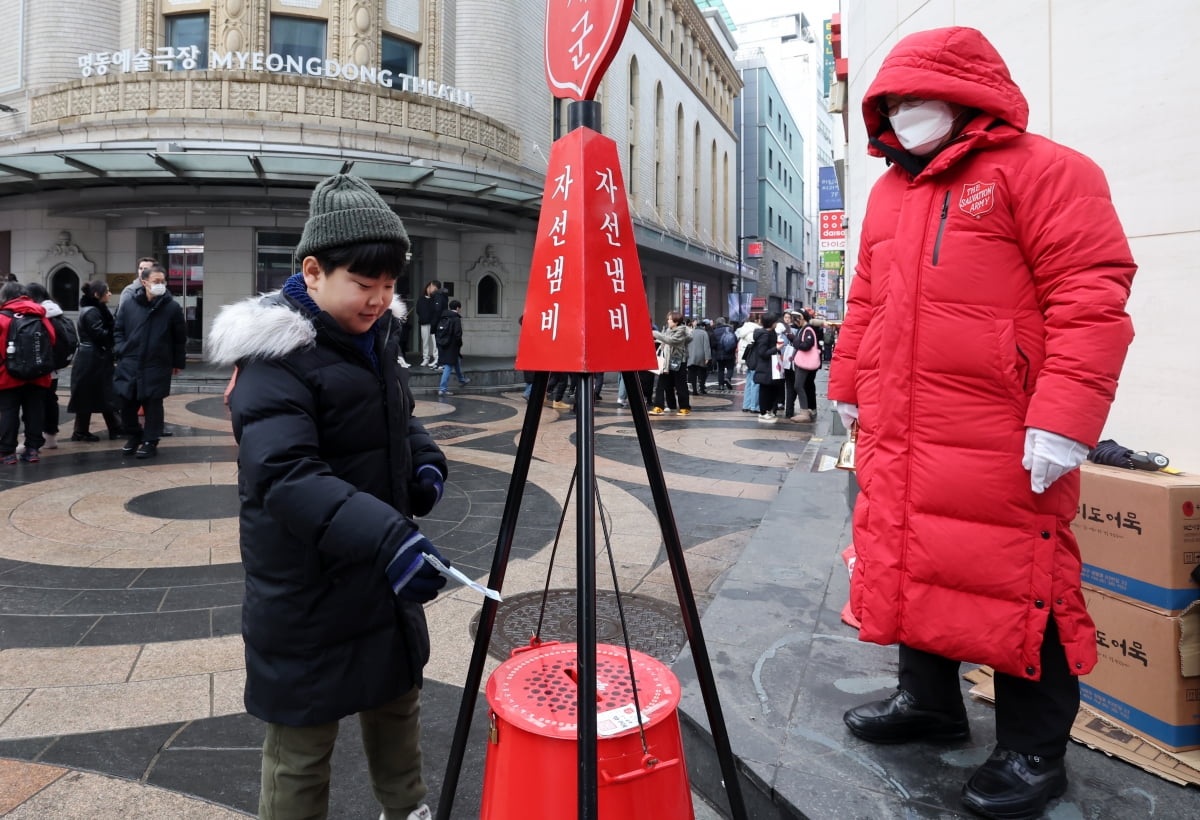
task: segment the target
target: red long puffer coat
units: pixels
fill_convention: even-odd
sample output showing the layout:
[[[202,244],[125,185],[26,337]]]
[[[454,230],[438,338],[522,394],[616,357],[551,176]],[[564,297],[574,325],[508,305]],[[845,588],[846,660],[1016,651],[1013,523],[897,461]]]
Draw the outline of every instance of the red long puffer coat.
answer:
[[[1094,627],[1080,592],[1080,556],[1069,526],[1079,499],[1078,470],[1059,479],[1043,494],[1033,494],[1022,460],[1027,426],[1045,429],[1094,447],[1113,397],[1133,327],[1124,309],[1135,267],[1101,170],[1085,156],[1025,130],[1029,107],[994,47],[975,29],[951,28],[922,32],[906,38],[888,55],[862,103],[872,154],[897,159],[872,189],[862,229],[858,263],[830,377],[829,398],[859,405],[858,477],[862,488],[854,513],[855,566],[851,602],[865,641],[909,646],[1030,679],[1041,678],[1040,649],[1049,617],[1054,617],[1073,674],[1089,672],[1096,660]],[[888,93],[960,103],[981,112],[923,168],[905,154],[877,104]]]

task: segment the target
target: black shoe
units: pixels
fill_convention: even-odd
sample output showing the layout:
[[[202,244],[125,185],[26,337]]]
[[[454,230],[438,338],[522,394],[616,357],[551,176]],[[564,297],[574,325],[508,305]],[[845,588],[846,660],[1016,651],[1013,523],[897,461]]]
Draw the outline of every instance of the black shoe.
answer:
[[[167,430],[163,430],[160,435],[163,437],[169,437],[173,436],[173,432]]]
[[[1025,755],[998,746],[984,765],[977,769],[963,788],[962,799],[965,806],[972,811],[985,817],[1018,820],[1041,817],[1049,800],[1061,796],[1068,787],[1064,757],[1050,759],[1035,755]]]
[[[127,457],[134,455],[142,441],[142,433],[139,432],[131,435],[122,448],[122,454]]]
[[[136,449],[136,458],[141,459],[147,459],[156,456],[157,452],[157,442],[148,441],[143,443]]]
[[[70,437],[70,441],[75,442],[97,442],[101,439],[97,436],[88,432],[81,433],[77,432]]]
[[[965,712],[957,713],[929,710],[918,708],[912,695],[904,690],[898,689],[893,695],[885,700],[868,703],[850,710],[844,714],[844,722],[854,735],[874,743],[900,743],[918,740],[937,741],[951,741],[969,738],[969,725]]]

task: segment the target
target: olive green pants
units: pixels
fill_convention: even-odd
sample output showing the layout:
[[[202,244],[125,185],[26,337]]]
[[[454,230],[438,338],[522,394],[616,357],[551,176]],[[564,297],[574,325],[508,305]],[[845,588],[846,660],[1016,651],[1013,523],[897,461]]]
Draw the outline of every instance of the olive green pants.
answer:
[[[259,810],[259,820],[325,820],[328,815],[331,758],[338,732],[338,722],[298,728],[268,722],[263,749],[262,776]],[[420,748],[420,691],[415,687],[405,694],[380,708],[359,713],[363,743],[375,796],[383,807],[387,820],[404,820],[419,807],[427,792],[421,773],[422,760]]]

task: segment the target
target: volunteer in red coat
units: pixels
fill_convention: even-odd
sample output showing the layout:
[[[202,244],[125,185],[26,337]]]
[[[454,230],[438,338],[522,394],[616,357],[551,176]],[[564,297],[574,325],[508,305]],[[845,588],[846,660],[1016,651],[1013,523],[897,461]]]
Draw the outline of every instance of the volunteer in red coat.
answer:
[[[999,54],[977,29],[947,27],[906,36],[886,57],[862,104],[871,154],[890,163],[869,196],[846,319],[832,366],[828,393],[846,420],[860,423],[856,458],[861,489],[854,513],[855,569],[850,600],[865,642],[900,645],[900,687],[890,698],[851,709],[844,718],[853,734],[874,742],[963,739],[969,732],[957,672],[959,661],[989,664],[997,670],[996,751],[963,788],[965,805],[984,816],[1035,817],[1067,784],[1063,757],[1078,704],[1078,678],[1096,663],[1095,634],[1080,591],[1080,556],[1069,526],[1079,499],[1078,467],[1101,433],[1133,331],[1125,306],[1135,267],[1103,174],[1086,156],[1027,131],[1028,105]]]

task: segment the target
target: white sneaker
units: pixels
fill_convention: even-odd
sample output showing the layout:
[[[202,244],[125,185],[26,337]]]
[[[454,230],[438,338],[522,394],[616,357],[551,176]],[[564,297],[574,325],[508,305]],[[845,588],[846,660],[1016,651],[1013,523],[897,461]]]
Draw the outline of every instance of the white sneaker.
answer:
[[[432,814],[428,806],[423,804],[416,810],[409,813],[407,820],[432,820]],[[381,812],[379,820],[386,820],[386,812]]]
[[[45,442],[42,448],[47,450],[58,449],[57,438],[57,434],[45,433],[44,438]]]

